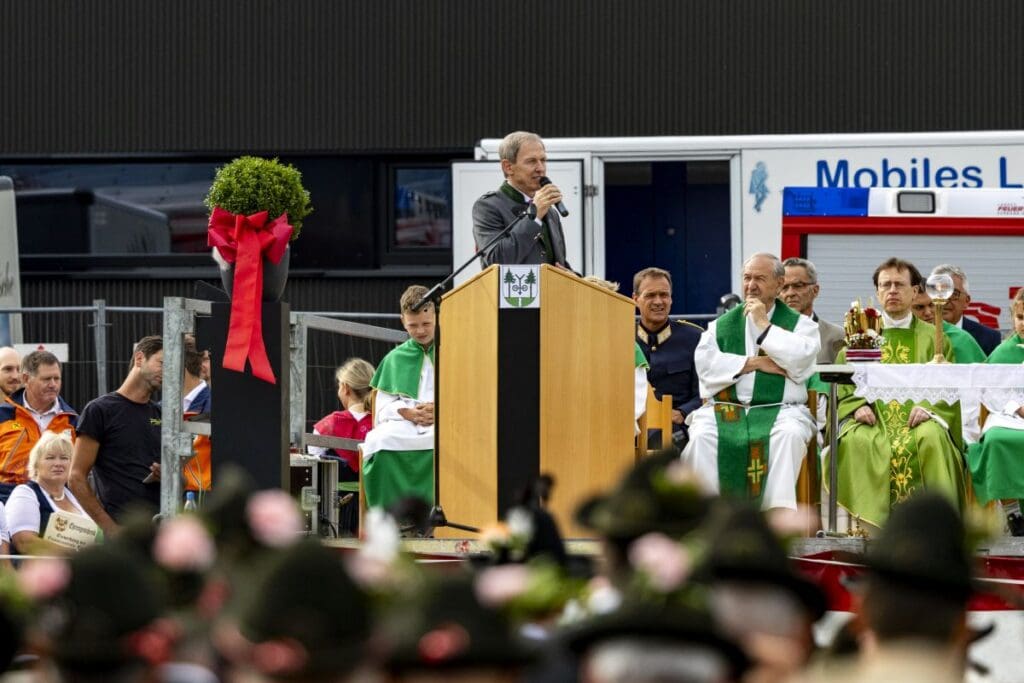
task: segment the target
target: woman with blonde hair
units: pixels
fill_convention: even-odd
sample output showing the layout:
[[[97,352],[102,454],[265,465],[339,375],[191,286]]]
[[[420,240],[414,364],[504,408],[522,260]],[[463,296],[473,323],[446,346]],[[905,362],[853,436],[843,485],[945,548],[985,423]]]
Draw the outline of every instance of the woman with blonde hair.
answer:
[[[30,481],[14,488],[7,503],[6,513],[12,545],[19,554],[50,554],[65,552],[66,548],[44,539],[50,517],[53,513],[62,512],[80,516],[92,523],[84,509],[67,486],[71,468],[73,445],[69,435],[56,432],[45,432],[30,451],[27,469]]]
[[[344,410],[330,413],[315,424],[313,434],[339,437],[363,441],[372,427],[373,418],[366,403],[371,391],[370,383],[375,371],[373,364],[359,358],[350,358],[337,370],[335,375],[338,386],[338,398]],[[333,449],[310,447],[309,452],[324,457],[334,457],[339,459],[339,482],[359,480],[360,453],[353,449]],[[358,506],[350,505],[343,507],[341,527],[349,531],[355,531]]]

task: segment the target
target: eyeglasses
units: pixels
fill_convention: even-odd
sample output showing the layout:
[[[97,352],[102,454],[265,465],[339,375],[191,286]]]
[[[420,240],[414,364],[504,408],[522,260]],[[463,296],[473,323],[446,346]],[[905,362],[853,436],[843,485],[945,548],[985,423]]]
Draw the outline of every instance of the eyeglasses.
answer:
[[[952,294],[948,300],[951,301],[957,301],[961,299],[966,294],[962,290],[954,289]]]
[[[788,283],[783,286],[781,290],[783,292],[790,290],[795,290],[797,291],[805,289],[810,286],[812,286],[817,283],[805,282],[795,282],[793,283]]]

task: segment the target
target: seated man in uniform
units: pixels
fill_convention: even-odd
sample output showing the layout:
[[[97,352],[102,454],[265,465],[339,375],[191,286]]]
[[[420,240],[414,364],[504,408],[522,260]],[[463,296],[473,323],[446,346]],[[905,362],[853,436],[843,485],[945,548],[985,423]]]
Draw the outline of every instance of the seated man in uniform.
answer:
[[[402,497],[415,496],[433,503],[434,395],[434,349],[435,313],[433,304],[428,302],[418,309],[414,308],[428,291],[419,284],[405,289],[400,302],[402,324],[411,337],[387,354],[379,365],[370,384],[377,392],[375,402],[374,427],[367,435],[361,448],[363,460],[363,479],[367,504],[372,507],[386,507]]]
[[[646,377],[659,401],[664,394],[672,397],[673,442],[682,449],[688,439],[684,419],[701,405],[698,381],[694,363],[694,352],[703,329],[686,321],[671,322],[669,318],[672,304],[672,280],[669,271],[649,266],[634,275],[633,297],[638,309],[640,318],[636,328],[636,342],[650,366]]]
[[[744,306],[733,309],[711,323],[702,335],[696,351],[696,363],[704,405],[690,416],[690,441],[683,453],[683,460],[693,468],[712,491],[759,501],[763,508],[796,508],[795,485],[815,424],[807,405],[806,381],[813,373],[820,345],[818,324],[778,300],[785,274],[781,261],[773,255],[760,253],[749,258],[743,266]]]
[[[944,493],[957,506],[961,506],[965,494],[964,463],[961,453],[961,427],[959,409],[942,403],[883,401],[868,404],[865,399],[854,395],[852,386],[844,385],[839,388],[838,501],[841,506],[869,524],[880,528],[888,519],[890,508],[924,488]],[[916,295],[914,267],[902,259],[890,258],[876,269],[872,278],[882,307],[884,345],[881,362],[890,364],[928,363],[935,354],[935,328],[911,315],[911,306]],[[942,353],[950,361],[954,357],[947,338]],[[838,356],[837,363],[845,363],[845,350]]]

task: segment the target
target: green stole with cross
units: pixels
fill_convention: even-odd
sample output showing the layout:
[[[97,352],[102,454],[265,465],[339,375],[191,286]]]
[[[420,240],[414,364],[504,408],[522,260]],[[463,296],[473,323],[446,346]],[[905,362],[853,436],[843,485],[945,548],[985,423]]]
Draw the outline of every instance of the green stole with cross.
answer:
[[[541,219],[541,241],[546,261],[551,265],[555,265],[554,252],[550,231],[546,220]],[[507,181],[500,186],[499,191],[511,199],[520,204],[527,205],[523,193],[511,186]]]
[[[755,371],[754,388],[749,410],[739,404],[735,383],[716,394],[714,408],[718,432],[718,464],[720,489],[723,494],[760,501],[767,475],[769,457],[769,437],[783,400],[786,378],[780,375]],[[721,352],[746,356],[746,320],[743,307],[739,306],[720,317],[716,324],[716,341]],[[799,314],[776,298],[771,324],[787,331],[793,331],[799,319]]]

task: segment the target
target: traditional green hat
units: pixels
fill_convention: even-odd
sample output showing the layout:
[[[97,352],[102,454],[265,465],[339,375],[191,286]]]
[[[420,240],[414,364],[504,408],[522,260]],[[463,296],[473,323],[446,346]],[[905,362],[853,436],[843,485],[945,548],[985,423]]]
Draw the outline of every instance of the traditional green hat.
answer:
[[[627,543],[647,533],[660,532],[677,539],[697,528],[709,510],[711,499],[703,493],[695,478],[678,480],[673,475],[675,470],[683,470],[677,449],[668,449],[642,459],[625,476],[611,492],[591,498],[577,509],[576,518],[579,524],[595,531],[607,539],[621,543]]]
[[[408,603],[391,615],[384,628],[384,664],[394,672],[423,670],[516,667],[531,663],[536,657],[536,651],[515,634],[511,624],[500,612],[485,607],[477,600],[471,576],[459,574],[451,576],[435,576],[418,595],[419,599]]]
[[[707,523],[706,535],[710,542],[706,557],[695,571],[695,579],[708,582],[729,581],[775,586],[784,589],[798,599],[813,620],[818,620],[827,609],[827,598],[817,585],[801,576],[792,566],[785,549],[760,512],[746,503],[719,499]]]
[[[244,598],[240,607],[239,631],[249,645],[242,653],[245,659],[264,674],[282,680],[333,673],[340,675],[357,667],[363,659],[370,628],[369,600],[350,578],[336,553],[311,540],[300,542],[281,552],[269,563],[265,572]]]
[[[63,670],[89,672],[115,671],[134,662],[153,661],[170,654],[170,640],[157,632],[146,630],[162,613],[161,592],[147,573],[146,567],[130,552],[112,546],[92,546],[74,555],[69,561],[70,577],[66,586],[52,599],[39,608],[37,625],[46,637],[49,653]]]
[[[936,493],[922,492],[894,508],[887,523],[876,539],[870,542],[866,557],[866,564],[871,572],[889,580],[908,584],[920,589],[931,590],[956,600],[965,600],[971,595],[973,573],[964,523],[959,513],[946,498]]]

